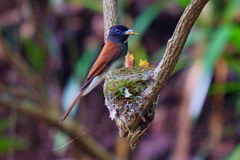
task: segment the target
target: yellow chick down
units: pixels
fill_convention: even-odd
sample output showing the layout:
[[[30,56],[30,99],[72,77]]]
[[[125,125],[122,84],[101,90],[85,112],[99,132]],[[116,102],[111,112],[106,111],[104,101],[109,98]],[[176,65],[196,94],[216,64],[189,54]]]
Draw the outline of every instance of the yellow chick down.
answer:
[[[144,60],[144,61],[141,59],[140,58],[139,66],[145,67],[149,67],[149,62],[148,64],[147,60]]]

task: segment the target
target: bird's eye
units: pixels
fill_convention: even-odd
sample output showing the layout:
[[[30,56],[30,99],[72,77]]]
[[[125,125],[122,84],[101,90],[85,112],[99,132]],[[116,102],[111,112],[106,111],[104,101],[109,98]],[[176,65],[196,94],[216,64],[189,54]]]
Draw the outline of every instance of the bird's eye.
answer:
[[[115,33],[117,34],[120,34],[121,32],[121,30],[119,29],[115,29]]]

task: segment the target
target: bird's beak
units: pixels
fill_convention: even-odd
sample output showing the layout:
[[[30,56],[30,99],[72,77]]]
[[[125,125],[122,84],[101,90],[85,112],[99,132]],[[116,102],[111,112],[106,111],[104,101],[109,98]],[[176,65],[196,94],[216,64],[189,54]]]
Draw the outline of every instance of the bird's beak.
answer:
[[[131,29],[129,29],[123,33],[126,35],[139,35],[141,33],[136,33]]]

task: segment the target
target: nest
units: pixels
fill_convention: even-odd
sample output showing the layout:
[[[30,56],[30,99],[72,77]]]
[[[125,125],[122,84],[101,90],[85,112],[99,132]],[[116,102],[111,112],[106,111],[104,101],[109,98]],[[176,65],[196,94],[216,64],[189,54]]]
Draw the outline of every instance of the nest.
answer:
[[[111,119],[115,120],[116,124],[119,129],[119,137],[128,137],[130,147],[133,149],[141,136],[147,129],[154,118],[157,101],[156,98],[148,111],[144,114],[142,111],[141,104],[148,96],[146,90],[148,86],[152,83],[153,79],[152,79],[154,72],[154,67],[131,67],[129,68],[123,68],[112,70],[108,73],[105,79],[104,89],[105,103],[109,110]]]

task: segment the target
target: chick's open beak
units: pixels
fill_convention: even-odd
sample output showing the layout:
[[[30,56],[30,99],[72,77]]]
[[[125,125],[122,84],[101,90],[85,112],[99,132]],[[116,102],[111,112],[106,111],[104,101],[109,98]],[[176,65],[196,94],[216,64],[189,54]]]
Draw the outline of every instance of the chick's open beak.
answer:
[[[126,35],[139,35],[141,33],[136,33],[131,29],[129,29],[123,33]]]

